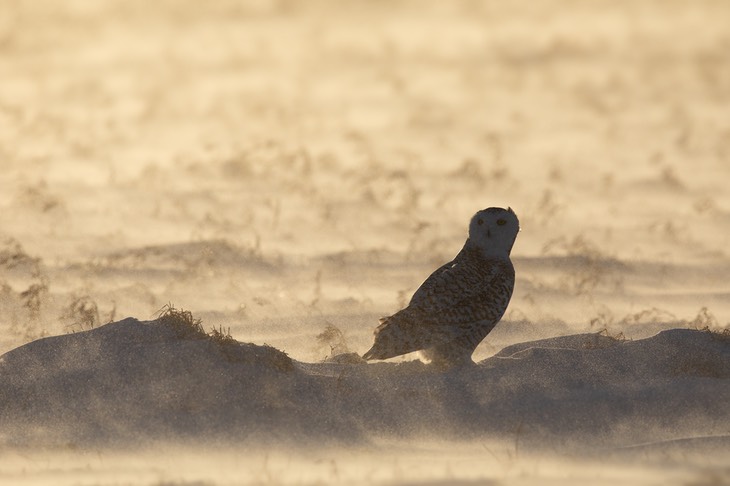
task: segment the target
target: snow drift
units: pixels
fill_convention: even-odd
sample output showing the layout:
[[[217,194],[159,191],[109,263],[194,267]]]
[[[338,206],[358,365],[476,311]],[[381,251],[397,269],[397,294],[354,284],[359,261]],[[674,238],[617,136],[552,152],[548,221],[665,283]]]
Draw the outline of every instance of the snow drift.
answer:
[[[472,367],[441,371],[420,362],[364,364],[354,354],[321,363],[302,363],[271,347],[240,343],[219,333],[218,340],[197,332],[184,332],[161,319],[145,322],[129,318],[88,331],[40,339],[8,352],[0,358],[0,416],[2,445],[113,444],[122,446],[163,440],[212,439],[247,444],[312,444],[363,443],[380,438],[484,439],[501,438],[553,449],[624,447],[650,442],[730,435],[730,341],[726,335],[697,330],[672,329],[643,340],[624,341],[600,334],[579,334],[512,345]]]

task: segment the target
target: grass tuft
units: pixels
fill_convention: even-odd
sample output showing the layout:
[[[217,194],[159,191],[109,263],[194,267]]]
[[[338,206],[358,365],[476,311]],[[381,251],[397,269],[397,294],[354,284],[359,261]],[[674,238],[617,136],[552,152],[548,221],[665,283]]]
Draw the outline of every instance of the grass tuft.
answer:
[[[231,336],[230,332],[230,328],[224,330],[221,325],[217,330],[214,326],[208,334],[208,338],[220,345],[237,344],[237,341]]]
[[[725,343],[730,343],[730,327],[720,328],[719,320],[711,313],[707,307],[702,307],[699,311],[697,315],[692,321],[688,323],[690,328],[693,328],[703,332],[709,333],[712,339]]]
[[[338,328],[332,324],[328,323],[323,331],[315,337],[320,346],[328,346],[330,350],[329,355],[325,359],[331,358],[341,354],[349,353],[348,346],[343,332]]]
[[[68,327],[73,327],[78,326],[81,331],[92,329],[100,323],[101,319],[97,303],[89,295],[83,295],[79,296],[74,296],[72,301],[62,312],[61,319],[70,321],[72,323]]]
[[[618,342],[623,342],[627,340],[623,332],[619,332],[616,334],[611,334],[611,332],[606,328],[605,328],[595,334],[606,337]]]
[[[607,328],[603,328],[602,330],[592,334],[592,337],[583,344],[583,349],[601,349],[628,341],[622,331],[617,334],[611,334]]]
[[[202,326],[202,320],[198,318],[194,318],[191,312],[180,309],[176,309],[170,302],[159,310],[156,318],[157,322],[174,330],[180,338],[191,339],[204,339],[208,337]]]
[[[712,329],[708,327],[704,327],[699,330],[710,334],[711,338],[717,341],[730,344],[730,328],[718,329]]]
[[[212,328],[210,332],[206,333],[202,325],[202,320],[194,317],[190,311],[175,308],[172,304],[168,303],[158,312],[156,319],[158,323],[169,327],[175,331],[180,339],[205,340],[214,344],[217,348],[229,362],[249,364],[265,364],[274,368],[279,371],[291,371],[295,368],[293,362],[287,354],[277,349],[265,344],[261,346],[239,342],[231,336],[230,329],[224,330],[222,326],[218,328]]]

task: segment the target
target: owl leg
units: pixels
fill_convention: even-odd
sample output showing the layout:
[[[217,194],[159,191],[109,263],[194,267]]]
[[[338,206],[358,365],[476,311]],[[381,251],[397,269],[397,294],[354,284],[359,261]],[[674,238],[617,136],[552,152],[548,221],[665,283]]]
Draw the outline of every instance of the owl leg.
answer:
[[[452,341],[444,343],[426,349],[420,352],[429,362],[439,367],[448,368],[462,366],[473,365],[474,363],[471,357],[476,347],[468,344],[459,342],[460,338]]]
[[[432,363],[442,367],[451,367],[469,365],[475,364],[471,357],[476,348],[493,326],[489,327],[469,325],[462,328],[448,338],[436,343],[432,346],[427,347],[421,354]]]

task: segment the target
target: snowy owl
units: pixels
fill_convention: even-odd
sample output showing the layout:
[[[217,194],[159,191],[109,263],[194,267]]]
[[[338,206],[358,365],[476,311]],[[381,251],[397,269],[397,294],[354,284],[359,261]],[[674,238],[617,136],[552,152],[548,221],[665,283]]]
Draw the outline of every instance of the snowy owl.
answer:
[[[364,360],[385,359],[419,350],[433,363],[446,367],[472,363],[471,356],[477,346],[495,326],[506,310],[514,288],[515,272],[509,256],[519,230],[518,218],[511,208],[505,209],[492,207],[477,212],[471,219],[468,237],[463,247],[454,259],[434,271],[414,294],[408,306],[390,317],[382,318],[375,332],[375,339],[373,347],[363,355]]]

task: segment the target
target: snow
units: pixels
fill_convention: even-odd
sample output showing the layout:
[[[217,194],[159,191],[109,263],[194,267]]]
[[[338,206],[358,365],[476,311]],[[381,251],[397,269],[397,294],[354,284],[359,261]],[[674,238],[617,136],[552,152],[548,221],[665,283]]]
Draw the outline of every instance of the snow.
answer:
[[[730,441],[730,340],[726,334],[686,329],[670,329],[644,340],[624,341],[596,333],[564,336],[512,345],[475,365],[444,371],[418,361],[366,364],[354,356],[317,363],[298,362],[272,347],[184,335],[166,323],[128,318],[92,330],[36,340],[0,356],[0,414],[3,448],[111,448],[123,450],[151,447],[159,443],[182,444],[211,443],[255,451],[263,448],[372,449],[383,443],[475,443],[486,439],[501,444],[517,442],[523,451],[593,457],[640,450],[678,449],[684,455],[703,448],[720,462]]]
[[[0,10],[0,204],[0,484],[406,484],[492,481],[501,484],[722,484],[728,481],[727,343],[719,339],[730,322],[730,116],[727,2],[666,0],[563,2],[388,1],[74,1],[12,3]],[[444,374],[406,357],[364,366],[357,357],[371,346],[377,320],[401,309],[426,277],[460,250],[473,212],[490,206],[513,207],[523,225],[512,254],[516,272],[515,292],[504,319],[475,351],[476,367]],[[172,333],[155,320],[168,303],[188,310],[204,324],[251,346],[219,348],[216,342]]]

